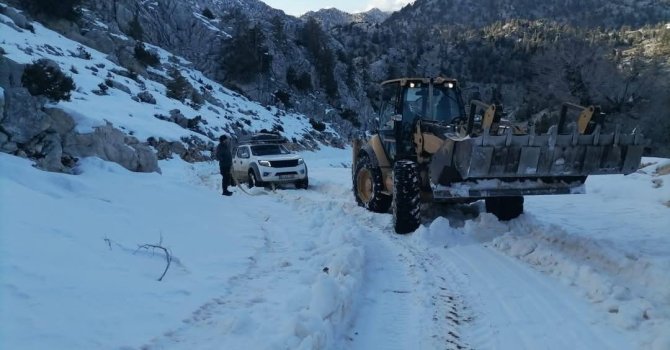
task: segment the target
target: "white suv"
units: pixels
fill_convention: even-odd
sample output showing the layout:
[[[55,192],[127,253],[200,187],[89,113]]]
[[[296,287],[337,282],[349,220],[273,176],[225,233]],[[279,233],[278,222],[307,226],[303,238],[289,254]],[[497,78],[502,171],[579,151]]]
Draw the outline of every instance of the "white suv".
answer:
[[[262,187],[268,184],[291,183],[295,184],[296,188],[306,189],[308,186],[308,173],[306,165],[303,159],[298,155],[287,150],[283,145],[275,143],[258,143],[242,144],[235,148],[233,155],[233,175],[240,182],[247,182],[250,188],[255,186]]]

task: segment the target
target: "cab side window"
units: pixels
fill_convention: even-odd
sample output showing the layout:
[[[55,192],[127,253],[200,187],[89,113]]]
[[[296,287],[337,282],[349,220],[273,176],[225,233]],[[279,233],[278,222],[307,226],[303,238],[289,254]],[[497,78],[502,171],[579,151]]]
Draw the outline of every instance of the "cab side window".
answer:
[[[380,113],[380,128],[385,129],[392,128],[391,116],[398,114],[397,106],[399,83],[392,83],[384,86],[382,92],[382,97]]]
[[[240,147],[237,152],[237,157],[245,159],[250,157],[249,151],[247,147]]]
[[[456,92],[453,88],[443,87],[436,87],[434,91],[433,100],[434,104],[435,114],[433,118],[434,120],[450,122],[453,119],[461,116],[461,107]]]
[[[406,120],[411,123],[416,118],[424,118],[428,116],[428,100],[429,88],[419,83],[411,85],[405,89],[403,104],[404,109],[403,113],[404,121]]]

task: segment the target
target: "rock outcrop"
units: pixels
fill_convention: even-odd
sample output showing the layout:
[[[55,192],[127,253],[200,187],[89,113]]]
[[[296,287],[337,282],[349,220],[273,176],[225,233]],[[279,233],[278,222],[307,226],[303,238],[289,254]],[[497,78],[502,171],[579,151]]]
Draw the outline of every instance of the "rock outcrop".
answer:
[[[4,90],[4,97],[5,103],[3,117],[0,121],[5,133],[11,136],[11,141],[18,144],[25,144],[51,127],[51,120],[47,114],[40,109],[46,101],[44,98],[35,98],[24,88],[9,88]]]
[[[141,172],[154,172],[159,171],[156,155],[150,147],[141,143],[134,137],[125,134],[108,123],[107,125],[95,128],[94,132],[85,134],[75,133],[68,134],[63,143],[63,152],[79,157],[98,157],[104,160],[114,162],[132,171]]]
[[[0,136],[0,151],[34,159],[37,167],[49,171],[70,172],[76,164],[76,159],[82,157],[96,157],[119,164],[129,170],[139,172],[160,172],[157,156],[153,149],[149,146],[115,128],[110,124],[98,127],[92,133],[78,133],[75,129],[75,122],[69,114],[61,109],[52,107],[45,107],[47,98],[32,95],[24,87],[16,87],[14,81],[19,77],[23,67],[3,58],[0,67]]]

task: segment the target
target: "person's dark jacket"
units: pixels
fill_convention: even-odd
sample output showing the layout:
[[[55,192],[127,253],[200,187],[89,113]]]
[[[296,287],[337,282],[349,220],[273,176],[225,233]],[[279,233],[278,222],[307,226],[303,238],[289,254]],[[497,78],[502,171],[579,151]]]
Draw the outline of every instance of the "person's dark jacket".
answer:
[[[232,157],[229,146],[227,144],[223,143],[219,143],[216,150],[216,157],[219,162],[219,165],[221,169],[227,168],[228,170],[232,165]]]

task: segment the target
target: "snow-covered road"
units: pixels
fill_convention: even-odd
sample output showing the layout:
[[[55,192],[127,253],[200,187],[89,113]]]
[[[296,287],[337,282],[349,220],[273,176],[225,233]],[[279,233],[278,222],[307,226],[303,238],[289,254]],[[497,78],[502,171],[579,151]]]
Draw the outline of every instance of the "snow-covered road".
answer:
[[[668,299],[668,209],[663,203],[670,198],[669,184],[655,188],[652,179],[668,180],[668,176],[653,176],[653,165],[643,175],[593,178],[587,185],[595,190],[591,195],[528,199],[526,214],[508,223],[499,223],[491,214],[481,213],[481,203],[427,211],[424,224],[412,235],[394,235],[390,214],[373,214],[355,205],[350,187],[349,151],[327,150],[305,156],[310,169],[310,190],[279,189],[275,192],[255,188],[249,197],[238,189],[231,199],[217,195],[219,179],[213,164],[188,164],[178,161],[162,162],[163,174],[137,175],[98,160],[85,161],[78,176],[44,173],[29,167],[28,162],[1,154],[0,193],[16,205],[3,205],[0,214],[0,325],[0,348],[201,349],[243,348],[271,349],[667,349],[670,303]],[[164,266],[162,254],[137,254],[134,244],[157,242],[159,237],[176,257],[163,282],[154,281]],[[624,194],[612,197],[608,187],[629,186],[645,215],[639,226],[630,223]],[[580,211],[599,202],[595,215],[580,216]],[[645,229],[639,237],[628,233],[637,227]],[[35,212],[45,219],[34,221]],[[608,218],[607,212],[623,214]]]

